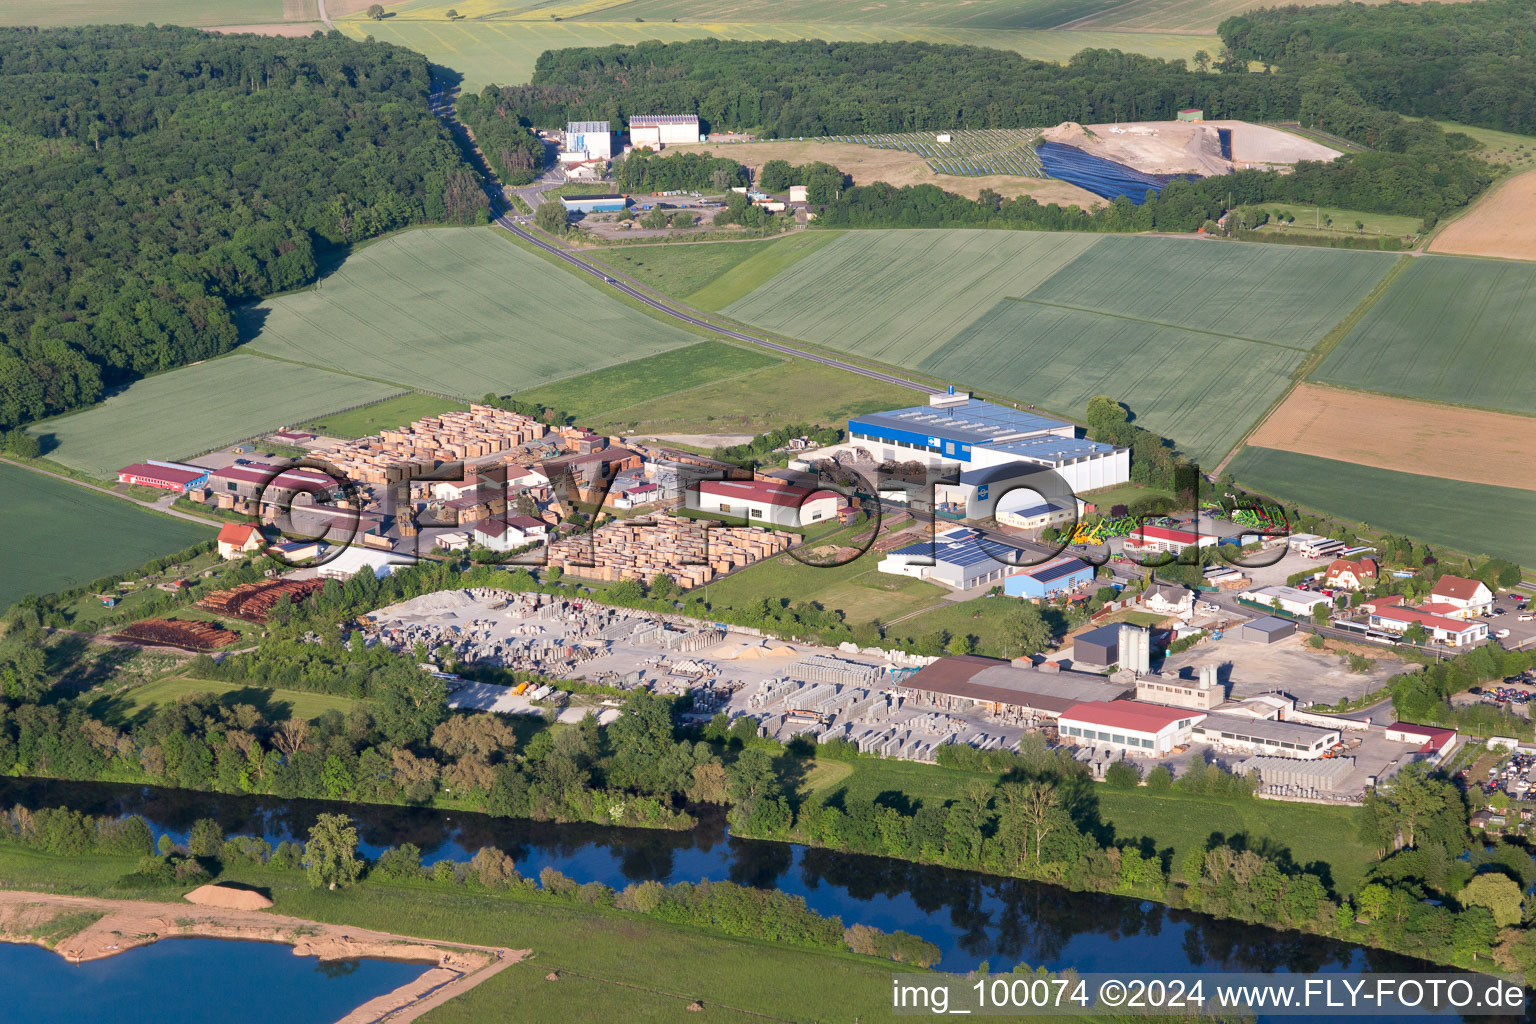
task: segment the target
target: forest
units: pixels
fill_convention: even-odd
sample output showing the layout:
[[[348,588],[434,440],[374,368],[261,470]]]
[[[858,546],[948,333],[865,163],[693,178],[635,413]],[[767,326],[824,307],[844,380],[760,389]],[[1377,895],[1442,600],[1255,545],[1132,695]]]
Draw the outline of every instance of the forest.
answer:
[[[426,58],[409,50],[329,36],[286,38],[210,34],[190,29],[116,26],[48,30],[0,29],[0,158],[8,183],[0,198],[0,297],[0,430],[91,403],[110,389],[143,375],[219,355],[239,341],[229,306],[312,282],[326,250],[422,222],[473,223],[487,217],[487,200],[452,140],[429,109],[430,75]]]
[[[1259,61],[1288,75],[1324,68],[1348,82],[1369,105],[1413,116],[1442,118],[1490,128],[1525,133],[1536,132],[1536,33],[1532,33],[1531,5],[1525,0],[1489,0],[1470,4],[1416,3],[1369,6],[1353,3],[1257,10],[1227,19],[1218,28],[1224,42],[1237,61]]]
[[[546,160],[546,144],[535,132],[530,122],[510,107],[503,91],[489,85],[479,94],[468,93],[459,97],[455,106],[456,117],[472,132],[476,143],[503,184],[517,186],[529,184],[537,178]]]

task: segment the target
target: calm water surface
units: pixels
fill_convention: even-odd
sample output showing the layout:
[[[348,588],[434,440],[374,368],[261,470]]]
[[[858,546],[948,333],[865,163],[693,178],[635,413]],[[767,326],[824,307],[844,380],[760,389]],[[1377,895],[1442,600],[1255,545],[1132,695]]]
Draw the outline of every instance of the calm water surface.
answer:
[[[73,965],[54,952],[33,946],[0,944],[0,976],[4,986],[2,1019],[30,1024],[82,1024],[93,1021],[136,1024],[330,1024],[368,1000],[397,988],[421,974],[427,966],[376,960],[361,960],[321,963],[314,958],[295,956],[287,945],[211,939],[169,939],[90,963]]]
[[[1126,897],[1069,891],[1057,887],[876,857],[730,837],[718,817],[683,833],[544,823],[410,808],[210,794],[150,787],[0,778],[0,806],[69,807],[92,814],[141,814],[155,831],[183,841],[196,818],[215,818],[227,834],[259,835],[273,842],[304,837],[318,812],[339,811],[353,816],[368,855],[404,842],[416,843],[428,863],[445,858],[465,861],[484,845],[506,850],[526,876],[550,865],[579,882],[598,881],[616,888],[649,879],[664,882],[720,880],[800,894],[815,911],[856,923],[917,934],[941,948],[943,969],[964,972],[986,961],[994,971],[1022,962],[1054,969],[1111,970],[1133,964],[1148,972],[1195,969],[1312,972],[1419,969],[1419,961],[1301,933],[1256,928]]]

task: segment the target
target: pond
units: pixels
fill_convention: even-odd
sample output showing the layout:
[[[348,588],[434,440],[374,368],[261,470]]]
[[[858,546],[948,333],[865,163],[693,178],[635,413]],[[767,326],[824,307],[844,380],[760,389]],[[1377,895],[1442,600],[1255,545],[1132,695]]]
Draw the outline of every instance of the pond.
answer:
[[[413,980],[426,969],[424,965],[371,960],[321,962],[312,957],[294,956],[291,946],[231,940],[180,938],[164,940],[101,960],[75,965],[39,946],[0,944],[0,978],[5,978],[6,1019],[34,1024],[76,1024],[83,1021],[110,1020],[117,1024],[312,1024],[331,1024],[365,1002]]]

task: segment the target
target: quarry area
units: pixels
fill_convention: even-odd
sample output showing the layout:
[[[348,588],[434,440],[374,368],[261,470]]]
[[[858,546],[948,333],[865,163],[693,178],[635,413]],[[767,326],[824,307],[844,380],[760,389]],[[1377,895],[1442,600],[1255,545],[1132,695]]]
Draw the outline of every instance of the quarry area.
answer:
[[[1227,174],[1235,170],[1289,167],[1302,160],[1330,161],[1339,155],[1336,151],[1314,141],[1275,128],[1234,120],[1208,121],[1157,121],[1083,125],[1069,121],[1042,131],[1041,140],[1074,146],[1089,154],[1153,174],[1194,174],[1205,176]]]

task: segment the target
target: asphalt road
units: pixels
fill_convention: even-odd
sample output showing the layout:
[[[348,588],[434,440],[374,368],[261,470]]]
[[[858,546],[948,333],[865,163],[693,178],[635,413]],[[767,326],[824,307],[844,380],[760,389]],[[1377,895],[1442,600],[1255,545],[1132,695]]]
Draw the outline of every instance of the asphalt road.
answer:
[[[441,80],[434,82],[430,102],[431,108],[464,143],[466,155],[477,165],[483,180],[483,187],[497,214],[494,222],[499,227],[609,285],[618,291],[672,318],[722,336],[926,394],[931,388],[891,374],[810,353],[745,332],[717,324],[655,297],[643,289],[588,262],[568,247],[549,242],[524,227],[523,223],[527,218],[510,213],[507,208],[505,189],[470,141],[464,128],[453,115],[453,91]],[[539,191],[558,184],[544,180]]]

